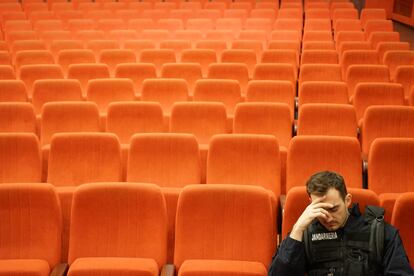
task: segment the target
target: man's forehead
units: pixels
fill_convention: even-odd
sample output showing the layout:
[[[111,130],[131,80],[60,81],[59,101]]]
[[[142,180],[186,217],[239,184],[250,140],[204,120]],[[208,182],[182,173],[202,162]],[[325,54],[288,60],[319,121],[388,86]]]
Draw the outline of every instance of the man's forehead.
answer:
[[[335,205],[335,206],[340,204],[343,201],[339,192],[339,191],[333,188],[330,188],[325,195],[321,195],[313,193],[309,196],[311,196],[311,200],[313,201],[324,196],[325,196],[325,199],[320,202],[327,203],[329,203]]]

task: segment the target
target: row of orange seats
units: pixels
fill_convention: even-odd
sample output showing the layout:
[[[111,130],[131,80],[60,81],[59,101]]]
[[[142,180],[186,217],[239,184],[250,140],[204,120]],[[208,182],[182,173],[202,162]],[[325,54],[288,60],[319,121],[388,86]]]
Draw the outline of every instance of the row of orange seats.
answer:
[[[243,50],[225,51],[225,62],[215,63],[216,54],[211,50],[187,50],[183,52],[185,63],[175,63],[175,55],[173,51],[165,49],[163,50],[142,50],[141,55],[142,63],[132,63],[135,57],[131,51],[117,50],[107,50],[102,52],[106,54],[106,63],[91,63],[77,64],[87,59],[94,61],[94,55],[89,50],[67,50],[63,52],[67,57],[61,60],[62,64],[68,66],[66,74],[59,65],[54,63],[53,57],[49,55],[51,64],[38,64],[22,65],[17,72],[17,77],[12,65],[0,65],[0,78],[4,80],[19,79],[25,83],[28,97],[32,99],[34,83],[38,80],[45,79],[65,79],[65,74],[68,79],[76,79],[80,81],[84,95],[86,95],[88,82],[94,79],[114,77],[119,78],[129,78],[133,83],[135,94],[142,95],[142,84],[145,79],[159,77],[184,79],[188,84],[188,89],[190,96],[194,95],[195,83],[203,78],[216,79],[230,79],[238,81],[241,88],[241,94],[246,96],[249,80],[281,80],[291,82],[295,92],[298,80],[299,96],[304,82],[315,81],[323,82],[327,81],[344,82],[348,85],[348,94],[352,101],[357,85],[362,82],[394,82],[403,85],[405,97],[408,101],[413,81],[414,52],[406,50],[387,51],[385,59],[389,66],[376,63],[377,52],[358,50],[352,50],[345,53],[344,61],[348,61],[347,67],[336,64],[305,64],[296,69],[295,64],[281,63],[252,63],[250,68],[239,60],[237,55],[245,53]],[[290,50],[269,50],[269,61],[276,59],[286,63],[288,58],[296,64],[296,54]],[[31,62],[32,58],[26,61]],[[79,54],[84,52],[84,56]]]
[[[356,136],[328,136],[341,135],[320,123],[318,115],[332,115],[337,110],[341,111],[341,106],[322,106],[318,111],[314,105],[314,118],[307,108],[309,116],[299,123],[303,132],[292,138],[292,125],[289,121],[289,112],[283,105],[271,104],[243,104],[238,106],[237,116],[234,122],[233,134],[225,134],[230,132],[222,108],[219,104],[198,103],[194,104],[176,104],[171,122],[171,133],[152,134],[147,132],[163,132],[162,117],[154,115],[147,120],[135,118],[132,122],[125,122],[128,117],[145,110],[132,110],[138,105],[115,104],[106,133],[100,133],[99,117],[93,104],[53,103],[47,105],[41,127],[42,159],[40,155],[40,142],[34,133],[4,134],[2,158],[3,182],[34,182],[41,181],[43,159],[44,180],[60,186],[82,183],[89,173],[101,175],[97,168],[106,162],[113,170],[104,170],[101,180],[123,181],[122,171],[126,171],[126,180],[136,173],[145,175],[153,182],[168,185],[182,185],[182,179],[188,179],[188,183],[203,183],[207,163],[207,183],[214,183],[215,174],[232,178],[241,177],[236,168],[231,168],[221,171],[220,166],[233,166],[232,158],[239,156],[243,162],[250,162],[258,164],[253,171],[259,170],[266,175],[257,178],[247,171],[247,182],[252,181],[273,191],[278,194],[304,182],[307,174],[320,169],[333,169],[343,174],[350,187],[362,188],[362,166],[361,147]],[[383,137],[412,137],[413,108],[392,106],[374,106],[367,109],[362,130],[362,142],[363,156],[371,167],[374,144]],[[186,168],[186,163],[182,164],[182,169],[178,170],[178,163],[162,170],[166,174],[156,171],[156,175],[151,174],[152,168],[147,167],[145,160],[153,160],[155,167],[169,166],[163,161],[179,157],[191,162],[191,173]],[[407,189],[410,185],[408,179],[391,187],[368,181],[368,187],[376,191],[394,191]],[[285,118],[273,118],[265,120],[262,126],[257,126],[258,116],[282,114]],[[157,105],[149,103],[140,105],[146,108],[148,118],[150,112],[156,112]],[[102,145],[104,151],[95,156],[93,144]],[[325,123],[331,125],[348,123],[335,118]],[[86,171],[72,160],[77,160],[85,166],[91,166],[92,172]],[[286,189],[279,179],[286,174]],[[68,134],[75,131],[94,131],[89,134],[82,133]],[[269,127],[265,124],[275,124],[279,122],[285,125]],[[266,141],[262,136],[248,133],[268,134]],[[208,111],[216,111],[208,117],[204,116]],[[117,178],[105,179],[107,173]],[[117,109],[123,107],[129,109],[124,111]],[[408,150],[406,156],[410,156],[412,151]],[[306,123],[310,129],[306,134]],[[121,154],[120,137],[123,144]],[[394,154],[400,154],[402,147]],[[78,116],[70,111],[78,111]],[[84,123],[80,115],[85,115]],[[129,126],[135,122],[140,125]],[[27,156],[22,160],[18,156]],[[188,145],[193,149],[188,152]],[[221,145],[219,149],[214,147]]]
[[[19,229],[19,235],[7,235],[15,231],[6,231],[3,239],[7,242],[3,249],[3,259],[0,263],[0,271],[8,272],[24,270],[41,275],[48,275],[53,270],[67,270],[66,255],[70,275],[101,272],[110,269],[119,273],[126,271],[144,271],[149,275],[159,275],[159,271],[166,269],[165,264],[174,265],[178,275],[196,274],[200,271],[210,273],[211,266],[200,265],[214,263],[214,271],[227,271],[240,272],[240,266],[251,265],[250,270],[256,275],[267,275],[266,268],[276,247],[276,216],[269,193],[259,187],[234,185],[190,185],[182,189],[177,196],[177,207],[174,215],[173,232],[169,233],[171,221],[168,212],[168,200],[165,192],[154,184],[120,183],[96,183],[84,184],[74,189],[70,218],[67,222],[63,220],[58,196],[59,192],[51,184],[3,184],[0,188],[2,219],[12,222],[5,225],[5,229]],[[409,210],[414,206],[414,193],[402,193],[397,199],[390,223],[399,229],[409,257],[413,256],[411,225],[406,221],[411,219],[412,214]],[[289,190],[284,207],[282,229],[282,236],[285,236],[306,206],[308,199],[304,186]],[[373,191],[358,189],[349,189],[354,201],[359,203],[362,208],[367,205],[378,205],[379,199]],[[242,252],[235,257],[234,253],[217,253],[217,246],[223,252]],[[66,234],[69,239],[68,247],[62,246]],[[251,244],[255,249],[244,252],[243,248]],[[70,234],[65,232],[65,222],[70,226]],[[23,255],[16,255],[16,246]],[[206,246],[206,242],[212,243],[214,247]],[[215,233],[219,228],[221,235]]]

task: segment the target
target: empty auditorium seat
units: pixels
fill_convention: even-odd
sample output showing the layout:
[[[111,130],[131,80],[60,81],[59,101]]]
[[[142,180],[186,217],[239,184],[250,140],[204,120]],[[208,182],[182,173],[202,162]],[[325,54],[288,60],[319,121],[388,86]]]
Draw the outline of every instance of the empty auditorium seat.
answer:
[[[414,107],[398,106],[371,106],[366,109],[363,120],[361,138],[362,136],[362,152],[364,159],[367,159],[372,142],[377,138],[386,137],[414,137],[414,134],[412,126],[414,118]]]
[[[378,53],[374,50],[349,50],[344,52],[343,52],[340,63],[342,68],[343,76],[344,77],[346,76],[348,68],[352,65],[363,64],[376,65],[381,64],[379,60]]]
[[[26,65],[49,64],[53,64],[55,63],[54,58],[51,52],[47,50],[25,50],[23,51],[18,51],[15,55],[14,61],[15,67],[18,71],[19,70],[21,66]]]
[[[142,50],[139,58],[139,62],[146,63],[150,63],[154,64],[157,70],[157,75],[160,75],[161,68],[164,63],[171,63],[176,62],[176,58],[175,53],[173,50],[167,49],[145,49],[147,50]]]
[[[73,50],[78,49],[76,50],[82,49],[84,48],[83,44],[81,40],[76,40],[69,39],[65,40],[53,40],[50,45],[49,47],[51,52],[54,56],[54,57],[58,57],[57,56],[61,50]]]
[[[411,176],[412,172],[411,168],[412,164],[412,156],[414,148],[414,138],[377,138],[372,143],[368,159],[368,185],[369,189],[377,193],[379,196],[381,202],[381,206],[386,209],[385,215],[386,221],[391,221],[392,213],[395,202],[402,193],[412,191],[412,180]]]
[[[176,234],[176,241],[174,263],[178,271],[178,275],[194,275],[199,274],[220,275],[224,273],[250,275],[267,275],[267,267],[271,260],[272,253],[275,247],[275,239],[273,215],[268,193],[259,187],[254,187],[231,185],[193,185],[184,188],[178,200]],[[242,213],[246,220],[239,220]],[[215,230],[220,231],[221,235],[216,235]],[[210,221],[203,225],[202,221]]]
[[[185,62],[196,63],[200,64],[200,65],[202,69],[202,73],[206,78],[208,71],[208,66],[213,63],[217,63],[217,55],[215,50],[211,49],[189,49],[183,51],[181,57],[181,62]],[[204,47],[204,46],[199,40],[199,47]]]
[[[386,13],[385,9],[380,9],[368,8],[364,8],[366,9],[362,9],[360,17],[361,21],[361,25],[365,28],[367,21],[372,20],[386,20]]]
[[[119,44],[116,40],[102,39],[94,38],[89,40],[88,40],[85,45],[86,49],[92,50],[97,60],[99,59],[100,55],[101,52],[105,50],[116,50],[120,48]]]
[[[410,44],[407,42],[379,42],[376,47],[377,53],[378,51],[379,58],[381,62],[384,60],[384,55],[385,57],[386,52],[392,50],[392,51],[399,50],[410,50]]]
[[[114,73],[116,65],[123,63],[133,63],[137,62],[135,54],[132,50],[124,49],[109,49],[107,50],[102,50],[99,55],[98,62],[103,63],[108,65],[110,72],[113,77]]]
[[[246,65],[249,73],[249,76],[252,76],[254,68],[254,67],[257,63],[257,58],[256,54],[253,50],[243,49],[227,49],[229,50],[224,50],[221,55],[221,62],[224,63],[241,63]],[[217,76],[209,76],[209,78],[217,78]],[[228,69],[228,71],[232,71],[237,69]],[[244,86],[246,85],[242,84],[240,85]]]
[[[297,71],[296,71],[294,66],[290,64],[272,64],[260,63],[255,66],[253,76],[253,80],[281,80],[290,81],[294,85],[296,90]]]
[[[22,102],[2,102],[0,105],[0,132],[25,132],[36,133],[36,120],[34,111],[33,107],[30,103]]]
[[[100,125],[99,113],[98,108],[95,103],[87,102],[71,102],[53,102],[47,103],[43,106],[42,111],[40,135],[41,137],[41,144],[44,146],[50,144],[53,135],[62,132],[99,132],[101,128]],[[44,154],[49,151],[49,147],[43,147]],[[43,156],[47,159],[47,155]]]
[[[69,253],[69,275],[75,275],[109,273],[122,274],[126,273],[143,274],[156,276],[166,262],[167,236],[167,218],[164,198],[159,187],[151,184],[123,183],[92,183],[78,187],[74,192],[71,221]],[[91,234],[95,239],[90,239]]]
[[[133,101],[135,98],[135,94],[132,80],[128,79],[120,78],[109,78],[105,79],[94,79],[89,81],[87,87],[87,95],[86,100],[94,102],[97,104],[101,114],[106,115],[107,107],[111,102],[122,101]]]
[[[338,64],[338,54],[336,50],[305,50],[302,52],[301,59],[301,64]]]
[[[69,49],[65,50],[61,50],[57,55],[57,62],[62,68],[66,76],[68,69],[68,67],[73,64],[91,63],[95,63],[95,56],[92,50],[84,49]]]
[[[357,138],[351,137],[329,136],[304,136],[293,137],[289,146],[287,160],[286,192],[288,192],[292,187],[305,185],[310,176],[317,172],[325,170],[335,171],[343,176],[347,186],[351,188],[362,188],[362,163],[360,151],[360,146]]]
[[[87,85],[89,80],[95,79],[108,78],[110,77],[109,68],[106,64],[96,63],[88,63],[86,64],[74,64],[70,65],[68,69],[67,78],[72,79],[76,79],[80,81],[84,97],[86,95]]]
[[[371,44],[373,49],[376,49],[379,43],[386,42],[400,42],[400,33],[398,32],[372,32],[368,40]]]
[[[333,27],[335,34],[341,31],[361,31],[362,27],[361,25],[361,21],[358,19],[338,19]]]
[[[135,133],[158,132],[163,132],[163,117],[161,105],[154,102],[133,102],[118,102],[110,103],[107,110],[106,131],[111,132],[116,134],[122,144],[129,144],[131,136]]]
[[[410,192],[411,193],[406,193],[402,195],[397,199],[393,213],[391,222],[395,227],[399,229],[399,232],[407,254],[409,259],[414,259],[414,245],[412,233],[412,218],[413,214],[412,211],[414,199],[414,193]]]
[[[246,90],[247,84],[249,80],[249,72],[247,64],[237,63],[221,62],[223,63],[214,63],[209,65],[207,78],[212,79],[218,79],[237,80],[241,88],[242,94],[244,95]]]
[[[236,107],[234,116],[233,131],[234,133],[257,134],[266,134],[273,135],[277,138],[280,148],[285,147],[285,152],[292,136],[292,120],[291,111],[288,105],[284,103],[264,103],[250,102],[248,103],[239,103]],[[262,122],[259,124],[256,122]]]
[[[137,97],[141,94],[142,84],[143,81],[148,78],[156,78],[156,69],[154,65],[150,63],[126,63],[122,64],[118,64],[115,69],[115,78],[127,78],[132,80]]]
[[[395,79],[396,70],[397,70],[399,66],[404,65],[414,65],[414,52],[409,50],[404,51],[392,50],[385,53],[383,61],[384,65],[388,66],[390,73],[391,80]]]
[[[414,83],[414,66],[410,65],[400,65],[402,66],[398,66],[395,72],[395,77],[394,81],[402,85],[404,89],[405,98],[408,99],[410,96],[410,92]]]
[[[44,276],[56,273],[60,270],[53,270],[60,264],[62,221],[60,206],[54,187],[49,184],[28,183],[26,184],[4,184],[0,185],[0,201],[2,202],[0,216],[1,221],[6,222],[2,225],[3,231],[2,236],[3,244],[1,250],[2,259],[0,262],[0,273],[7,275],[29,274],[34,275]]]
[[[393,30],[393,22],[390,20],[373,20],[375,19],[366,21],[364,26],[363,26],[366,38],[368,39],[373,32],[392,32]]]
[[[200,64],[196,63],[187,63],[181,62],[183,63],[166,63],[162,66],[161,73],[161,78],[179,78],[183,79],[187,82],[189,90],[190,95],[192,96],[195,85],[195,83],[198,79],[202,79],[202,69]]]
[[[124,41],[124,45],[123,48],[126,49],[133,50],[136,54],[136,55],[138,58],[142,50],[149,49],[154,49],[156,48],[156,44],[155,42],[151,40],[139,39],[129,39]]]
[[[0,133],[0,144],[1,150],[0,159],[1,167],[0,165],[1,174],[0,183],[32,183],[41,182],[41,159],[39,143],[38,139],[34,133]]]
[[[75,186],[89,182],[100,182],[121,181],[122,172],[120,146],[118,138],[114,134],[106,133],[84,133],[59,133],[54,135],[51,140],[47,181],[57,186]]]
[[[189,96],[188,86],[185,80],[181,79],[170,79],[160,78],[158,79],[148,79],[144,80],[142,86],[141,99],[144,101],[153,101],[158,102],[162,105],[164,115],[168,118],[173,104],[178,101],[187,101]]]
[[[63,79],[64,77],[62,69],[59,65],[51,64],[40,64],[36,65],[23,65],[20,69],[19,75],[19,79],[24,82],[27,89],[28,95],[30,99],[32,95],[32,89],[33,85],[36,80],[47,79]]]
[[[349,102],[348,89],[347,84],[343,82],[331,81],[325,81],[319,82],[315,81],[303,82],[299,88],[299,93],[298,97],[299,109],[303,104],[312,103],[325,103],[348,104]]]
[[[176,60],[180,60],[181,58],[181,54],[183,50],[190,49],[192,48],[191,42],[183,39],[171,39],[169,40],[165,40],[160,42],[160,49],[167,49],[174,50],[174,51],[176,54]]]
[[[1,77],[1,65],[0,68],[0,102],[23,102],[27,101],[27,94],[25,85],[23,81],[19,80],[12,79],[8,80],[3,80]]]
[[[12,66],[10,65],[0,65],[0,80],[15,80],[16,78],[14,70]]]
[[[10,47],[11,52],[14,53],[19,52],[17,51],[32,50],[46,50],[46,45],[44,41],[40,40],[20,40],[13,42]],[[9,50],[7,46],[7,51]]]
[[[286,103],[290,109],[291,115],[292,120],[294,116],[294,104],[296,92],[292,83],[288,81],[261,80],[260,80],[253,80],[249,81],[246,94],[246,102],[267,102]]]
[[[345,51],[352,50],[370,50],[371,48],[371,43],[366,41],[345,41],[341,43],[338,49],[338,53],[341,58],[342,56]],[[378,57],[381,58],[381,56]]]
[[[338,64],[303,64],[300,68],[299,81],[298,79],[299,89],[304,82],[313,81],[333,81],[338,82],[342,81],[341,68]]]
[[[295,70],[297,70],[299,63],[299,57],[297,51],[293,50],[266,50],[262,53],[260,62],[263,63],[286,63],[291,64],[294,66]]]
[[[364,116],[365,111],[369,106],[376,105],[404,105],[405,101],[404,92],[402,85],[398,84],[390,83],[359,83],[355,88],[355,93],[353,101],[358,121],[362,120]]]
[[[188,184],[195,184],[200,183],[200,165],[198,144],[194,136],[187,134],[137,134],[132,137],[130,147],[127,171],[127,182],[136,182],[155,183],[164,187],[182,187]]]
[[[346,104],[324,104],[317,103],[313,104],[303,104],[300,106],[298,120],[297,131],[297,135],[317,135],[340,136],[357,137],[357,120],[354,108],[350,105]],[[338,125],[342,126],[339,129]]]
[[[328,18],[325,18],[319,17],[311,19],[309,17],[305,22],[304,29],[305,33],[307,31],[330,31],[332,30],[331,21],[328,15]],[[305,16],[309,15],[307,11],[307,15]]]
[[[303,42],[314,41],[331,41],[333,40],[331,31],[305,31],[303,35]]]
[[[332,41],[307,41],[309,42],[304,42],[302,46],[302,51],[309,50],[336,50],[335,45],[336,44]]]
[[[62,79],[57,80],[51,79],[47,79],[43,80],[38,80],[34,82],[33,89],[32,103],[36,114],[40,114],[42,108],[44,104],[48,102],[59,101],[82,101],[82,92],[80,84],[78,80]]]
[[[346,80],[348,87],[349,94],[351,101],[355,93],[355,88],[359,83],[376,82],[389,82],[389,71],[387,66],[383,65],[351,65],[348,69],[346,75]]]
[[[236,104],[242,101],[241,90],[239,83],[235,80],[215,79],[206,79],[202,80],[198,80],[195,85],[193,101],[222,102],[225,106],[228,117],[232,118]]]
[[[89,29],[85,29],[87,30],[81,30],[77,31],[73,34],[73,38],[76,39],[83,41],[87,48],[88,48],[88,43],[95,40],[105,40],[105,34],[103,31],[99,30]]]
[[[211,140],[207,160],[207,184],[229,184],[252,185],[264,187],[278,197],[281,191],[280,182],[280,165],[279,144],[276,137],[270,135],[254,134],[220,134],[214,136]]]

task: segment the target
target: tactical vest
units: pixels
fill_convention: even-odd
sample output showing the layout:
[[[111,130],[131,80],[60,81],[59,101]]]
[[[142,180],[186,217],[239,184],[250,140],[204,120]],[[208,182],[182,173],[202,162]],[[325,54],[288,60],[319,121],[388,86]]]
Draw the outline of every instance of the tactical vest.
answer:
[[[303,239],[307,261],[307,274],[310,276],[343,276],[348,275],[357,276],[361,275],[376,276],[381,275],[384,240],[384,210],[381,208],[367,205],[364,217],[357,219],[356,229],[343,229],[333,232],[328,232],[321,224],[316,221],[311,224],[304,233]]]

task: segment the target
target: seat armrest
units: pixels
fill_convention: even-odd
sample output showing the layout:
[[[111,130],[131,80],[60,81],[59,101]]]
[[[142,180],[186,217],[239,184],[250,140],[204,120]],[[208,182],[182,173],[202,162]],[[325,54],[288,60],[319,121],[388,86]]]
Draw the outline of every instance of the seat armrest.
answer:
[[[174,264],[167,264],[163,266],[161,272],[160,276],[174,276],[175,274],[175,268]]]
[[[286,195],[282,194],[281,194],[279,198],[280,201],[281,213],[283,215],[285,203],[286,203]]]
[[[68,263],[60,263],[55,266],[50,274],[50,276],[66,276],[67,272],[69,268],[69,267]]]

